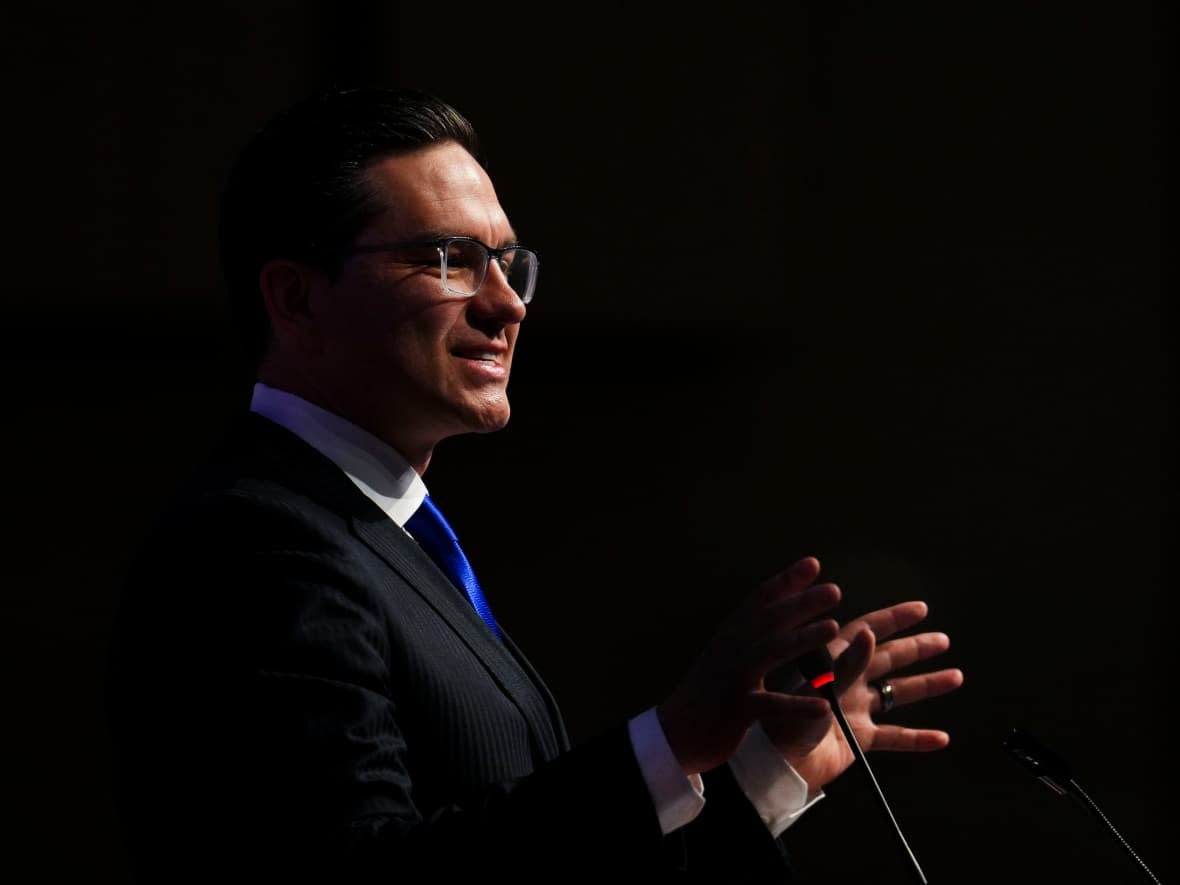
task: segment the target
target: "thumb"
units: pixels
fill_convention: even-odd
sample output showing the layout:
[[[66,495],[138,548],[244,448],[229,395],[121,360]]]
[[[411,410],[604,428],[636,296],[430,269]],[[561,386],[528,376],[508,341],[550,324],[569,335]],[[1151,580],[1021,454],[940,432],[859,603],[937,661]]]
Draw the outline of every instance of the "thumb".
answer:
[[[866,624],[856,633],[847,647],[834,663],[834,674],[836,678],[836,693],[843,693],[866,671],[875,651],[875,635]]]

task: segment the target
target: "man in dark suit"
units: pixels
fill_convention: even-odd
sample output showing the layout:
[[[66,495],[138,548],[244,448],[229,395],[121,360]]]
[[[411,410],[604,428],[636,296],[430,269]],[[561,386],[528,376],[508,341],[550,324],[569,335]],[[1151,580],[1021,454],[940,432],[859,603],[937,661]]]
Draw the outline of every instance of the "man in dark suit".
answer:
[[[806,558],[756,588],[720,629],[667,699],[635,718],[571,748],[554,698],[489,608],[473,575],[449,542],[423,481],[437,443],[456,434],[493,432],[509,421],[507,386],[517,334],[535,289],[539,260],[515,235],[483,166],[474,131],[452,107],[425,94],[374,89],[330,92],[295,104],[254,135],[231,171],[222,202],[222,251],[234,311],[259,366],[251,407],[160,522],[129,578],[112,646],[109,710],[118,768],[119,799],[137,877],[144,882],[394,882],[503,874],[516,881],[590,880],[621,871],[643,880],[787,882],[792,874],[781,835],[853,759],[825,701],[811,692],[767,691],[763,677],[822,644],[837,654],[837,685],[864,749],[931,750],[947,745],[945,732],[874,723],[883,699],[873,680],[946,650],[943,634],[898,635],[926,615],[922,602],[903,602],[842,625],[827,617],[841,590],[818,579],[819,562]],[[956,669],[893,679],[889,699],[904,704],[953,690],[962,680]]]

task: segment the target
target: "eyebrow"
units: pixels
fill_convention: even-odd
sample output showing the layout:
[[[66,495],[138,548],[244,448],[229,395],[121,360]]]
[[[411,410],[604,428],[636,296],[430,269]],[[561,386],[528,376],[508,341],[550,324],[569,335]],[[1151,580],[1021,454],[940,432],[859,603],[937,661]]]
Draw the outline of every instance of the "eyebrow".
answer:
[[[420,240],[424,241],[440,239],[446,237],[458,236],[467,237],[482,242],[481,238],[465,233],[459,233],[452,229],[438,229],[425,229],[406,241]],[[487,244],[499,249],[510,246],[520,246],[521,242],[514,229],[510,229],[509,237],[497,244]]]

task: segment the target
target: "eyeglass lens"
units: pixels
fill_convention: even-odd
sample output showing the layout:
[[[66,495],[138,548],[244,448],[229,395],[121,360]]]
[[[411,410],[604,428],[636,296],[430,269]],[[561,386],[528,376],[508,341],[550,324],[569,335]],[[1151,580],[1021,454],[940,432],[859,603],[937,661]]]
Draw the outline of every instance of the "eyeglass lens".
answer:
[[[449,290],[462,295],[475,295],[486,278],[491,254],[483,244],[472,240],[452,240],[446,244],[444,259],[445,285]],[[509,285],[526,304],[531,300],[536,274],[536,257],[530,250],[512,249],[501,254],[498,260],[499,266]]]

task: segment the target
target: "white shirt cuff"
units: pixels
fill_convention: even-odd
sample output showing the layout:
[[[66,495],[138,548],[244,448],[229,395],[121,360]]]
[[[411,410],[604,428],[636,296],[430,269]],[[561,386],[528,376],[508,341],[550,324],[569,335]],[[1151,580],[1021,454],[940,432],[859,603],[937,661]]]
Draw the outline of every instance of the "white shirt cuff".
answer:
[[[628,729],[631,743],[657,813],[662,831],[665,835],[691,822],[703,809],[705,800],[703,782],[699,775],[686,776],[667,742],[654,707],[628,721]]]
[[[729,763],[736,780],[772,834],[777,837],[800,818],[805,811],[825,796],[822,790],[810,796],[806,782],[792,767],[773,744],[758,722],[748,732]]]

